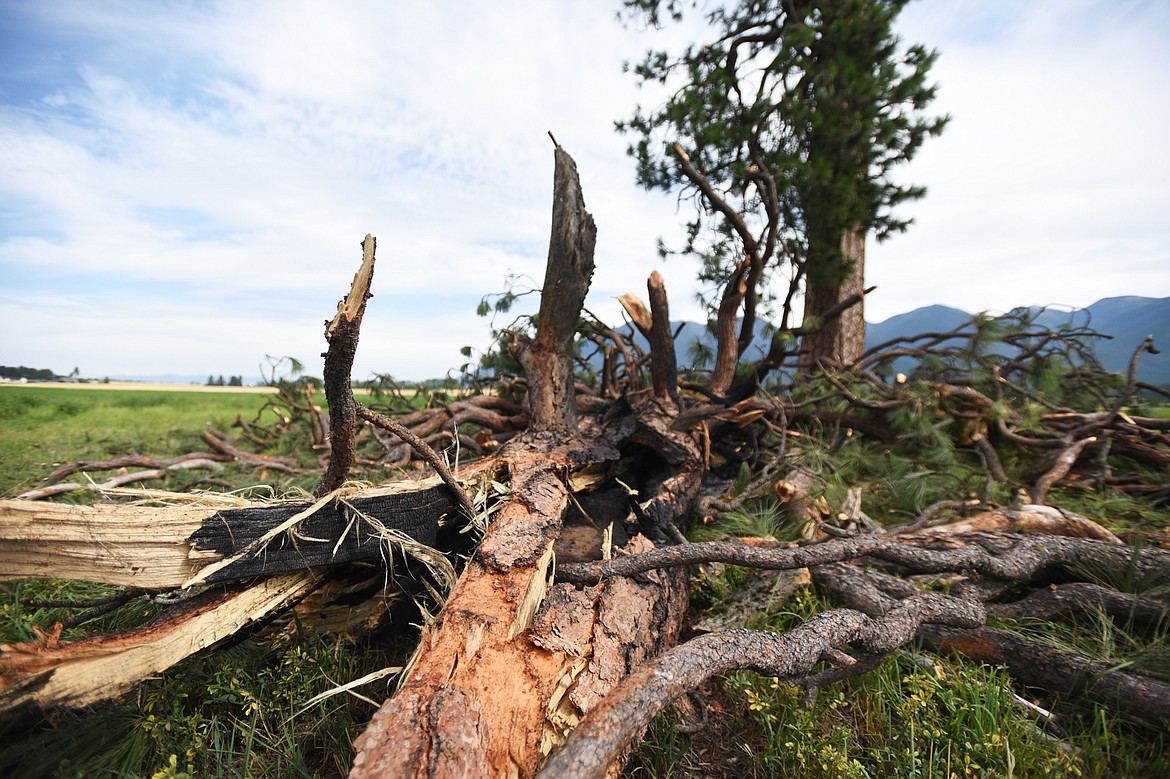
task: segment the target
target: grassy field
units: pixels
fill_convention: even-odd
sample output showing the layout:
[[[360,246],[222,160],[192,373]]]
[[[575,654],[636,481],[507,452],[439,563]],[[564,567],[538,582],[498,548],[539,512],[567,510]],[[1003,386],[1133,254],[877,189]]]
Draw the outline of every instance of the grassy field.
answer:
[[[750,673],[736,674],[710,687],[710,722],[699,734],[683,735],[673,710],[660,716],[624,774],[628,777],[693,776],[923,777],[1030,776],[1093,777],[1170,775],[1170,765],[1148,730],[1136,729],[1096,708],[1066,723],[1067,735],[1056,741],[1039,730],[1037,719],[1013,701],[1011,680],[995,668],[902,650],[878,671],[823,691],[811,708],[797,689]],[[282,639],[252,637],[235,646],[184,662],[144,683],[136,693],[80,713],[59,713],[51,725],[15,739],[0,733],[0,776],[344,776],[352,755],[350,744],[374,709],[359,699],[340,695],[301,712],[304,702],[337,684],[407,660],[410,640],[371,637],[355,644],[343,636],[314,634],[297,626]],[[229,431],[238,414],[251,421],[269,399],[268,394],[233,391],[29,387],[0,386],[0,490],[6,498],[32,487],[58,463],[131,454],[165,456],[207,448],[198,436],[209,424]],[[73,582],[8,583],[0,605],[0,643],[26,641],[72,612],[59,608],[23,606],[13,598],[74,599],[97,597],[114,589]],[[783,537],[779,506],[767,501],[737,518],[727,514],[707,533]],[[809,591],[760,616],[750,627],[781,632],[829,605]],[[716,582],[696,577],[692,604],[697,611],[712,606],[746,580],[747,570],[729,566]],[[141,600],[113,614],[66,631],[63,639],[130,626],[158,607]],[[1114,496],[1109,504],[1072,506],[1100,520],[1116,522],[1138,512]],[[231,465],[222,475],[234,484],[281,483],[275,476]],[[1123,631],[1090,624],[1082,627],[1110,646],[1129,640]],[[1161,627],[1150,643],[1164,659],[1170,657],[1170,636]],[[1114,648],[1097,650],[1102,660],[1123,665],[1134,661]],[[289,443],[285,451],[311,463],[313,455]],[[92,501],[95,493],[79,490],[62,499]],[[363,690],[379,700],[387,687]],[[310,485],[317,473],[308,469],[302,477]]]
[[[62,387],[0,385],[0,494],[8,498],[37,485],[36,481],[50,472],[55,464],[85,459],[103,459],[130,454],[165,456],[207,449],[198,436],[209,424],[227,430],[239,414],[250,421],[267,401],[272,392],[235,392],[161,389],[100,389],[86,385]]]
[[[293,623],[281,639],[255,636],[202,657],[190,659],[143,683],[134,694],[78,712],[61,712],[33,731],[0,732],[0,776],[41,777],[145,777],[341,776],[348,771],[352,743],[374,710],[372,706],[348,695],[337,696],[301,712],[304,703],[335,685],[405,661],[413,646],[379,636],[357,643],[344,636],[314,633]],[[0,386],[0,493],[7,498],[33,487],[59,463],[132,454],[163,456],[207,449],[198,436],[211,424],[241,439],[239,430],[229,427],[239,414],[250,422],[271,396],[270,392],[166,387],[136,388]],[[0,644],[34,640],[37,632],[76,615],[76,610],[20,603],[20,599],[81,600],[112,595],[118,588],[79,582],[51,580],[4,583],[0,603]],[[64,630],[62,640],[134,626],[162,608],[141,598],[116,612]],[[311,468],[293,477],[232,464],[215,476],[236,485],[311,486],[320,474]],[[54,500],[94,502],[96,493],[81,490]],[[148,486],[174,489],[190,475],[177,475]],[[316,465],[312,451],[281,452],[299,455],[306,465]]]

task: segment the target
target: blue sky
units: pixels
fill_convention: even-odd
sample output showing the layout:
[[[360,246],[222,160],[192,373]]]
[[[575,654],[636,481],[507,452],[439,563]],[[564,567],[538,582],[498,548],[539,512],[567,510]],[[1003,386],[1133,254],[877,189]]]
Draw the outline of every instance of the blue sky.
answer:
[[[292,355],[315,368],[324,345],[322,324],[348,287],[367,231],[379,237],[379,263],[354,375],[386,371],[404,379],[439,376],[460,362],[459,347],[486,343],[487,323],[473,314],[480,295],[501,289],[509,272],[540,279],[546,255],[552,169],[550,129],[579,163],[587,204],[599,223],[597,270],[587,306],[608,321],[620,321],[614,295],[643,291],[650,270],[663,270],[675,318],[698,318],[692,262],[656,258],[656,237],[676,235],[683,218],[672,198],[640,192],[613,122],[656,96],[639,90],[620,67],[648,47],[688,40],[688,29],[658,33],[621,27],[610,4],[593,0],[525,2],[120,2],[0,1],[0,364],[82,370],[83,375],[254,374],[266,354]],[[927,198],[906,210],[917,221],[908,234],[869,248],[867,318],[875,321],[934,302],[974,311],[1043,303],[1080,307],[1114,294],[1170,295],[1170,231],[1165,184],[1170,175],[1165,129],[1170,122],[1170,3],[1146,2],[920,0],[903,12],[900,34],[939,49],[937,110],[954,115],[947,134],[929,143],[902,176],[931,188]]]

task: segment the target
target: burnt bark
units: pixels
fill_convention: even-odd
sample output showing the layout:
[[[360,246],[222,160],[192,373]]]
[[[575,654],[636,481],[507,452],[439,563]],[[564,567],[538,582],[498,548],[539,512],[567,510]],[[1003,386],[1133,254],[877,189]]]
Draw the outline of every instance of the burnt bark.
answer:
[[[325,336],[329,346],[324,356],[324,380],[330,417],[330,436],[331,456],[325,474],[313,492],[318,498],[339,488],[344,482],[355,457],[354,444],[357,420],[356,406],[351,385],[351,374],[361,326],[373,276],[377,239],[368,234],[363,241],[363,261],[353,281],[349,294],[340,302],[334,319],[326,323]]]

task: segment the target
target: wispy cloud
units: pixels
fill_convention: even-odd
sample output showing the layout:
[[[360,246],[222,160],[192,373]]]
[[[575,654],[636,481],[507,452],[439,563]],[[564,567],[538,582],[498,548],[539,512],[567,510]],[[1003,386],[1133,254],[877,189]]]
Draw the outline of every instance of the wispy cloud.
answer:
[[[919,3],[910,5],[905,16],[906,38],[939,42],[941,53],[935,72],[940,88],[937,106],[954,117],[944,136],[929,143],[904,175],[929,187],[928,197],[912,207],[917,222],[909,233],[871,251],[870,280],[882,287],[870,306],[879,319],[928,302],[946,303],[971,311],[1048,303],[1084,306],[1108,295],[1170,295],[1170,220],[1166,220],[1164,182],[1170,173],[1170,156],[1161,137],[1170,119],[1170,52],[1163,42],[1170,36],[1170,7],[1160,3],[1000,2]]]
[[[480,294],[499,289],[510,271],[540,278],[547,250],[552,130],[580,164],[586,200],[600,227],[591,309],[616,321],[615,294],[643,291],[659,234],[678,234],[674,199],[640,192],[612,122],[655,95],[639,93],[619,65],[657,43],[648,32],[620,27],[607,3],[169,3],[54,1],[0,5],[0,225],[0,270],[8,291],[0,303],[0,362],[81,367],[85,373],[251,373],[265,353],[292,354],[312,366],[323,345],[320,324],[349,285],[365,232],[378,235],[380,261],[357,368],[415,378],[442,374],[460,361],[459,346],[486,342],[487,324],[472,314]],[[904,37],[941,47],[939,105],[956,116],[953,126],[905,174],[932,187],[930,199],[914,207],[920,225],[871,253],[870,276],[883,289],[868,304],[875,319],[934,301],[975,309],[1058,300],[1084,305],[1107,293],[1170,294],[1170,280],[1148,283],[1167,262],[1167,228],[1158,213],[1157,189],[1170,172],[1156,136],[1166,124],[1166,16],[1158,4],[1030,3],[911,4]],[[664,268],[675,317],[695,317],[693,263],[673,259]],[[1102,255],[1114,259],[1102,277]]]

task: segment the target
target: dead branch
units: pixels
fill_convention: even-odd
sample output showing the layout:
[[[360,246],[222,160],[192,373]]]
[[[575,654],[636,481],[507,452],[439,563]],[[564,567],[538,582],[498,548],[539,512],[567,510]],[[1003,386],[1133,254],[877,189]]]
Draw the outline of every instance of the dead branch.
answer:
[[[739,359],[739,354],[736,329],[738,311],[748,289],[744,276],[749,266],[749,262],[745,260],[739,264],[726,284],[717,313],[716,328],[717,347],[715,364],[707,388],[713,397],[725,397],[734,378]]]
[[[152,469],[168,469],[176,465],[206,460],[222,462],[230,458],[222,454],[203,452],[193,452],[173,457],[158,458],[137,454],[106,460],[79,461],[57,468],[41,480],[48,485],[52,485],[75,473],[136,467]]]
[[[435,450],[408,430],[393,420],[369,409],[362,404],[355,404],[355,410],[358,416],[394,434],[403,440],[432,466],[463,508],[468,519],[474,518],[477,513],[465,490]]]
[[[923,540],[942,541],[949,537],[965,538],[977,533],[1009,532],[1087,538],[1118,544],[1122,541],[1113,533],[1099,524],[1073,512],[1049,506],[1037,505],[1025,505],[1017,509],[996,509],[980,513],[962,520],[927,528],[921,528],[918,524],[898,528],[894,535],[900,538],[915,538]]]
[[[1052,466],[1037,482],[1033,489],[1032,496],[1032,502],[1039,505],[1043,505],[1052,486],[1067,475],[1083,449],[1088,445],[1096,441],[1097,437],[1089,437],[1076,442],[1060,452],[1054,461]]]
[[[823,542],[795,548],[764,548],[735,541],[718,541],[694,543],[606,561],[570,564],[558,568],[557,576],[560,581],[583,583],[600,581],[617,576],[629,576],[660,568],[715,562],[730,563],[760,568],[789,570],[868,557],[885,561],[916,573],[936,573],[944,571],[970,572],[1004,582],[1026,582],[1050,568],[1077,565],[1120,573],[1131,570],[1137,575],[1152,577],[1154,583],[1170,582],[1170,550],[1136,549],[1123,545],[1082,538],[1038,537],[1002,533],[969,536],[959,548],[939,550],[917,546],[915,539],[894,540],[884,537],[864,537]]]
[[[18,500],[39,500],[77,490],[87,489],[99,493],[137,482],[163,478],[166,476],[166,471],[161,469],[132,472],[114,476],[101,483],[79,484],[70,482],[53,484],[22,493],[15,498]]]
[[[368,233],[362,243],[363,260],[354,278],[348,295],[339,303],[337,312],[332,321],[326,323],[325,336],[328,343],[324,365],[324,379],[329,410],[331,455],[327,470],[313,492],[317,498],[341,488],[355,458],[354,441],[356,433],[356,404],[352,392],[351,373],[359,337],[361,323],[370,291],[376,256],[376,239]]]
[[[202,440],[218,452],[236,461],[243,462],[256,467],[261,467],[285,473],[296,473],[296,461],[291,458],[266,455],[258,455],[240,450],[232,444],[229,436],[221,431],[212,429],[203,432],[201,436]]]
[[[1164,601],[1129,594],[1089,582],[1072,582],[1052,585],[1009,603],[990,604],[987,612],[993,616],[1006,616],[1039,620],[1047,620],[1097,610],[1125,624],[1131,622],[1153,626],[1170,625],[1170,605]]]
[[[620,752],[646,728],[653,717],[684,692],[695,689],[714,676],[736,670],[750,670],[792,682],[807,676],[829,650],[853,642],[870,652],[885,652],[912,640],[920,625],[933,621],[968,627],[982,625],[984,616],[981,606],[967,601],[930,594],[907,600],[881,618],[872,618],[854,610],[840,609],[817,614],[795,629],[780,635],[744,630],[720,632],[698,637],[663,654],[634,673],[585,717],[560,750],[552,756],[538,776],[561,779],[604,778]]]
[[[1127,713],[1164,732],[1170,729],[1170,686],[1150,677],[1118,670],[1114,664],[1091,661],[1073,653],[1042,645],[1006,631],[983,627],[967,629],[929,625],[919,630],[919,637],[937,652],[954,651],[973,661],[1005,666],[1013,678],[1023,684],[1042,688],[1061,696],[1083,693],[1093,700]]]

